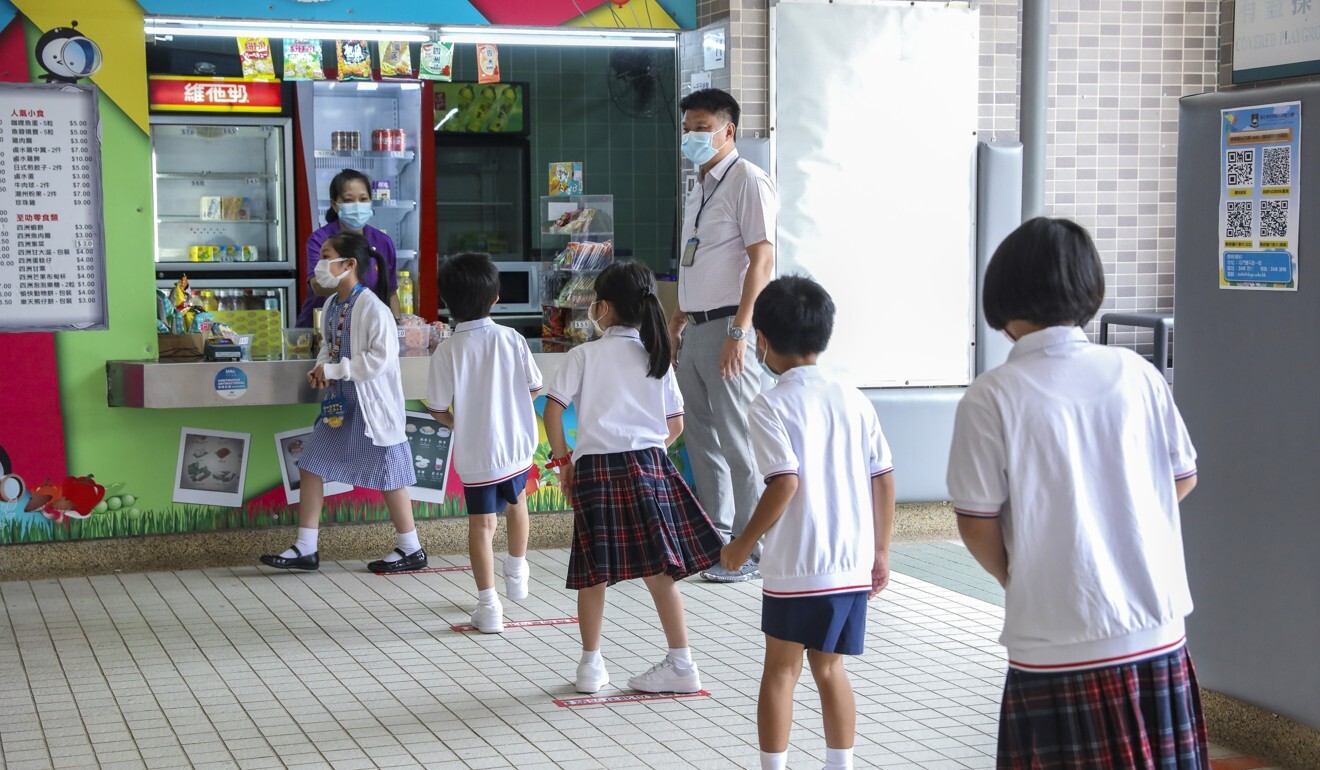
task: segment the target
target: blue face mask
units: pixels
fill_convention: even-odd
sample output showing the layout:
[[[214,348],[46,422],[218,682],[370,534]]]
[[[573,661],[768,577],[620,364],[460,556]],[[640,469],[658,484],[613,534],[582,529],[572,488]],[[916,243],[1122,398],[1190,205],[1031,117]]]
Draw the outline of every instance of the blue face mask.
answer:
[[[713,159],[723,148],[723,144],[718,148],[713,146],[714,136],[720,131],[710,132],[700,132],[690,131],[683,134],[681,149],[685,157],[695,164],[701,166]]]
[[[372,204],[368,202],[357,202],[353,203],[342,203],[338,205],[337,212],[339,219],[343,226],[351,230],[360,230],[369,222],[373,213]]]

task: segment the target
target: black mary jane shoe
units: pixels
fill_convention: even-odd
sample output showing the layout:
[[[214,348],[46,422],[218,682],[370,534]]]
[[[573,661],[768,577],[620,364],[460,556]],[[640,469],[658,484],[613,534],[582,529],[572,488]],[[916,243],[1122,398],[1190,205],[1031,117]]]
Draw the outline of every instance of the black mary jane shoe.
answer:
[[[290,547],[298,556],[291,558],[275,555],[262,555],[260,559],[261,563],[274,568],[288,570],[315,571],[319,569],[319,552],[314,552],[308,555],[303,555],[296,545]]]
[[[393,550],[403,558],[392,562],[381,560],[371,562],[367,565],[370,572],[378,574],[387,574],[424,569],[428,566],[427,556],[423,548],[410,555],[406,554],[398,547]]]

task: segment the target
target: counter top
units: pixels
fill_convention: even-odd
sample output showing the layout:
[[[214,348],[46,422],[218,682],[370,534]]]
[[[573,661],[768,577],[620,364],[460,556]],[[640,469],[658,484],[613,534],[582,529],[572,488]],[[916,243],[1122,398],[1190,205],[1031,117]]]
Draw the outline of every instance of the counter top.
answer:
[[[263,361],[215,362],[194,359],[172,360],[108,360],[106,364],[108,405],[112,407],[164,408],[224,407],[320,403],[322,394],[308,386],[306,376],[316,363],[310,359]],[[405,400],[425,399],[429,373],[430,353],[426,351],[406,351],[399,357]],[[531,340],[534,359],[547,382],[559,369],[565,354],[539,352],[539,341]]]

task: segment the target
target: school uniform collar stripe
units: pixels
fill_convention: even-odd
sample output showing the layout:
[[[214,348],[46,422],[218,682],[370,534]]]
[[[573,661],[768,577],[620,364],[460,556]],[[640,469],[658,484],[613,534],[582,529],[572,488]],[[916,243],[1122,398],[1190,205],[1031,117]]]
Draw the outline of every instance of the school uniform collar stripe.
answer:
[[[1081,327],[1073,326],[1054,326],[1031,333],[1021,338],[1015,343],[1008,356],[1010,360],[1042,350],[1046,348],[1065,344],[1088,343],[1088,339]]]
[[[800,380],[815,380],[824,378],[819,366],[812,364],[807,364],[791,369],[780,376],[780,382]]]
[[[612,326],[605,330],[605,336],[610,337],[622,337],[640,340],[640,331],[636,328],[624,326]]]
[[[460,333],[495,325],[494,319],[488,317],[470,321],[460,322],[454,328],[454,333]]]

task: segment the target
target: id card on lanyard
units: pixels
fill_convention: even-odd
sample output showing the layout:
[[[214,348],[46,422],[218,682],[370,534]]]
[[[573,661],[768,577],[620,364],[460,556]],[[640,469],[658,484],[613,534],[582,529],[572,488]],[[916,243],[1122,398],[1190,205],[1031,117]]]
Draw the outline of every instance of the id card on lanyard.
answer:
[[[327,326],[336,321],[335,329],[326,328],[327,337],[331,340],[330,351],[331,363],[339,363],[342,358],[342,342],[347,333],[351,332],[351,310],[353,301],[364,288],[362,284],[358,284],[352,291],[348,301],[337,303],[330,313],[325,314]],[[330,387],[327,397],[323,399],[318,419],[331,428],[342,427],[346,414],[346,402],[343,396],[341,384],[336,380]],[[338,310],[338,319],[333,319],[334,309]]]
[[[690,267],[694,264],[696,254],[700,245],[699,228],[702,215],[707,204],[715,195],[725,179],[729,176],[733,166],[731,165],[720,178],[710,193],[703,197],[694,222],[693,236],[689,239],[685,245],[681,261],[681,266]]]

